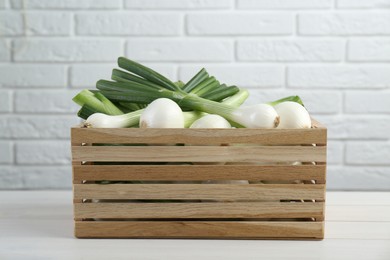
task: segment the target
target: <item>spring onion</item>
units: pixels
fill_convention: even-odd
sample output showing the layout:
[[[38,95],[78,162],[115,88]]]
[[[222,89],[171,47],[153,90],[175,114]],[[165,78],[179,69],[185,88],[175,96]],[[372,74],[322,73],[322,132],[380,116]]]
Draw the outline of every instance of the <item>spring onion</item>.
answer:
[[[140,128],[184,128],[184,120],[183,113],[180,107],[173,101],[169,99],[165,98],[159,98],[150,103],[142,113],[140,117],[139,124]]]
[[[300,97],[298,96],[289,96],[287,97],[270,102],[266,103],[272,106],[275,106],[283,102],[285,102],[290,101],[295,102],[303,106],[304,106],[304,105]]]
[[[101,113],[95,113],[88,117],[84,124],[85,127],[96,128],[123,128],[136,125],[138,124],[141,113],[142,115],[143,109],[126,114],[113,116],[112,116]]]
[[[182,89],[186,92],[191,92],[193,88],[194,88],[199,84],[205,80],[209,77],[209,75],[205,69],[203,67],[199,72],[184,85]]]
[[[123,107],[128,110],[130,111],[128,112],[134,111],[145,108],[146,106],[144,108],[142,104],[132,103],[123,102],[119,102],[119,106]],[[122,110],[123,112],[123,109]]]
[[[96,113],[100,112],[86,104],[84,104],[80,109],[77,114],[78,116],[79,117],[85,120],[86,119],[90,116],[95,113]]]
[[[76,95],[73,99],[74,102],[81,106],[87,105],[90,110],[94,109],[97,113],[98,112],[104,113],[110,115],[120,115],[124,113],[118,108],[106,97],[101,93],[97,91],[93,92],[88,90],[82,90],[81,92]]]
[[[216,77],[209,77],[200,83],[188,93],[193,93],[199,95],[200,97],[200,91],[202,91],[202,93],[206,93],[211,91],[220,86],[219,82],[214,78]]]
[[[275,110],[276,110],[280,117],[280,123],[278,127],[279,128],[310,128],[311,126],[311,120],[310,116],[308,112],[303,106],[296,102],[288,101],[279,104],[275,106]]]
[[[118,66],[121,68],[140,76],[147,80],[163,87],[170,90],[182,90],[177,86],[171,81],[162,75],[151,69],[136,62],[123,57],[119,57],[118,60]]]
[[[192,128],[231,128],[231,126],[229,122],[224,118],[218,115],[208,114],[197,120],[189,127]]]

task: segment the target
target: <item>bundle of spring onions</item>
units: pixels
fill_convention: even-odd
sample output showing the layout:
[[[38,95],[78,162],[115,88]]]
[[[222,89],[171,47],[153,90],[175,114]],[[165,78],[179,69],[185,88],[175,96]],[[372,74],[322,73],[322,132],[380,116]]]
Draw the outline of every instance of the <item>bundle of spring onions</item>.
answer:
[[[201,128],[224,128],[233,127],[260,128],[307,128],[311,127],[310,117],[301,100],[298,96],[291,96],[268,103],[249,106],[241,106],[248,97],[250,93],[244,89],[220,83],[214,76],[210,76],[207,71],[203,68],[186,83],[180,81],[174,82],[153,70],[136,62],[120,56],[118,62],[119,69],[113,68],[111,80],[99,80],[96,84],[96,90],[83,90],[72,99],[81,106],[78,116],[86,120],[84,126],[99,128],[147,127],[158,128],[182,128],[186,127]]]

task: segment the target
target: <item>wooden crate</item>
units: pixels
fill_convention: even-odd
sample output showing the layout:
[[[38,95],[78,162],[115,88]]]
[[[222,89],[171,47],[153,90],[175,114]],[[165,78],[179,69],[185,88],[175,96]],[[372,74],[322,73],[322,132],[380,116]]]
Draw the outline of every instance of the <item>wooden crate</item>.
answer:
[[[322,239],[324,235],[324,222],[327,128],[314,121],[314,128],[285,130],[275,129],[110,129],[72,128],[73,186],[74,204],[75,236],[79,238],[204,238],[257,239]],[[220,181],[229,180],[249,180],[251,184],[223,183],[201,183],[208,180]],[[225,166],[216,162],[228,162]],[[102,185],[101,181],[111,181]]]

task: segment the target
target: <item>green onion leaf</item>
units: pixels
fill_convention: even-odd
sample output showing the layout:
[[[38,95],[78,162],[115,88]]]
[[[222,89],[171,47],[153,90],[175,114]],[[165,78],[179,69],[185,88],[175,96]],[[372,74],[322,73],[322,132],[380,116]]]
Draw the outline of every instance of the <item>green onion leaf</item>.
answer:
[[[118,66],[121,68],[131,72],[142,77],[147,80],[163,87],[170,90],[181,90],[174,83],[162,75],[155,71],[134,61],[128,59],[124,57],[119,57],[118,60]]]

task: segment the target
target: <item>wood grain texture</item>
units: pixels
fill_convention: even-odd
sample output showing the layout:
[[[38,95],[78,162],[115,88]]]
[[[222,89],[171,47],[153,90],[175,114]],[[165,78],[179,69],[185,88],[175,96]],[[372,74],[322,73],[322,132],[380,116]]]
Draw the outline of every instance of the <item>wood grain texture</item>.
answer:
[[[254,165],[177,165],[173,166],[169,165],[158,166],[154,165],[73,165],[73,179],[74,183],[78,183],[83,180],[162,180],[249,180],[253,181],[260,180],[315,180],[325,182],[325,177],[326,165],[302,165],[292,166],[274,165],[270,166]]]
[[[326,143],[326,128],[298,129],[249,129],[245,128],[241,129],[161,129],[119,128],[113,129],[97,128],[71,128],[71,138],[73,143],[153,143],[175,143],[198,144],[207,145],[211,144],[234,143],[246,143],[250,144],[257,143],[266,145],[285,144],[310,144],[315,143],[322,144]]]
[[[157,238],[233,238],[262,239],[266,238],[270,239],[275,238],[302,239],[316,238],[319,239],[323,238],[323,222],[276,222],[216,221],[136,221],[132,222],[98,221],[75,221],[75,237],[84,238]]]
[[[317,147],[309,146],[216,146],[72,146],[72,156],[74,161],[90,161],[133,162],[284,162],[307,161],[317,161],[322,162],[326,161],[326,146]]]
[[[110,184],[105,185],[97,184],[74,184],[74,199],[176,199],[180,200],[185,199],[202,199],[225,200],[298,200],[322,200],[325,198],[324,185],[320,184],[313,185],[293,184],[235,184]]]
[[[74,206],[75,217],[78,218],[166,218],[318,218],[322,217],[324,202],[312,203],[292,203],[270,202],[226,202],[222,203],[208,202],[200,202],[198,203],[76,203]]]

